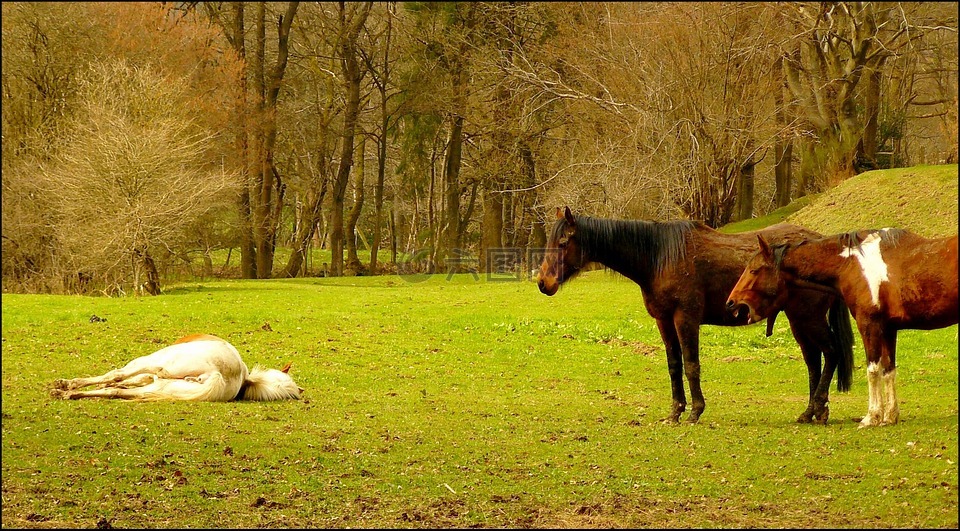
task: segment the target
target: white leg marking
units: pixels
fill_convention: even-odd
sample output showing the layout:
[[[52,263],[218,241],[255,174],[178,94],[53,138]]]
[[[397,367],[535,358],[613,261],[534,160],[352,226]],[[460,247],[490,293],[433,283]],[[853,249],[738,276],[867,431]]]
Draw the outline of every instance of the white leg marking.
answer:
[[[885,405],[883,415],[883,424],[897,424],[899,416],[899,408],[896,393],[896,368],[882,377],[885,390]]]
[[[878,425],[881,421],[883,417],[883,404],[882,381],[881,367],[876,363],[869,363],[867,370],[868,396],[868,411],[865,417],[861,420],[860,427],[864,427]]]
[[[859,263],[870,290],[873,302],[877,306],[879,306],[879,291],[881,283],[888,281],[888,271],[880,250],[880,233],[888,229],[882,229],[881,231],[872,233],[863,240],[859,249],[847,247],[841,251],[840,256],[845,258],[853,256]]]

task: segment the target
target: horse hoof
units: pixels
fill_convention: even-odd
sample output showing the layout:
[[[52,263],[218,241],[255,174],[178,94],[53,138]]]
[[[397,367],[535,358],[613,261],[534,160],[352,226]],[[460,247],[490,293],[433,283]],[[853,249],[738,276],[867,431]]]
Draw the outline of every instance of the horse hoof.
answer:
[[[661,420],[660,422],[664,424],[678,424],[679,422],[679,414],[675,415],[671,415],[662,419]]]
[[[797,423],[804,424],[808,424],[813,422],[813,416],[810,414],[804,413],[799,416],[796,420]]]
[[[68,398],[68,393],[62,389],[54,389],[50,391],[51,398],[52,397],[56,399],[64,399]]]
[[[64,390],[69,389],[69,384],[68,380],[60,379],[58,379],[54,381],[54,388],[60,390]]]

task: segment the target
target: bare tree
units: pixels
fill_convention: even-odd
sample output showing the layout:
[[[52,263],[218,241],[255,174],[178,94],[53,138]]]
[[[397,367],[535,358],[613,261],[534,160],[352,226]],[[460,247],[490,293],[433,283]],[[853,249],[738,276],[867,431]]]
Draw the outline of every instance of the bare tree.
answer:
[[[178,252],[189,239],[188,232],[197,218],[220,205],[238,181],[208,163],[211,138],[182,114],[184,84],[145,68],[138,68],[119,62],[95,67],[82,83],[79,100],[81,104],[65,138],[65,145],[42,173],[43,187],[55,209],[52,216],[60,262],[63,270],[101,278],[108,288],[120,290],[131,285],[136,293],[160,294],[160,280],[153,256],[159,251]]]
[[[876,147],[876,116],[879,110],[879,74],[889,60],[905,52],[911,44],[921,39],[932,29],[915,23],[902,3],[850,2],[782,4],[792,23],[792,33],[798,37],[787,45],[796,46],[800,53],[785,53],[789,85],[817,142],[807,148],[807,173],[824,174],[825,180],[820,186],[831,187],[855,174],[857,157],[866,148],[866,158],[873,158]],[[918,8],[911,5],[910,15]]]

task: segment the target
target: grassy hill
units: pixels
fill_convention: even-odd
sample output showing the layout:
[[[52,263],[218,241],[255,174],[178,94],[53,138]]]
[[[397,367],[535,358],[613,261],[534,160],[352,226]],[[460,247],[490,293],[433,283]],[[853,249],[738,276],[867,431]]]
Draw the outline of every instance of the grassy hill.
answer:
[[[738,232],[758,228],[782,221],[798,224],[825,234],[834,234],[855,229],[893,227],[905,228],[927,237],[945,236],[958,233],[958,164],[878,170],[862,173],[821,194],[802,198],[766,216],[726,225],[722,232]]]

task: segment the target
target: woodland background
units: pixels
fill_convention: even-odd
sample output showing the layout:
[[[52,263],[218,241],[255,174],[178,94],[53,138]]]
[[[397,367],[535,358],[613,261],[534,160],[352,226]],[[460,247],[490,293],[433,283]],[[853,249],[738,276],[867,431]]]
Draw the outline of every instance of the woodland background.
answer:
[[[496,268],[528,267],[527,252],[542,247],[557,205],[604,217],[700,220],[713,227],[761,215],[806,195],[820,193],[867,169],[958,162],[957,3],[906,2],[772,3],[340,2],[2,3],[2,279],[4,292],[158,293],[175,271],[252,278],[390,273],[401,268],[451,272],[473,265],[485,271],[490,250],[517,249],[518,263],[497,263]],[[313,258],[319,248],[329,264]]]

